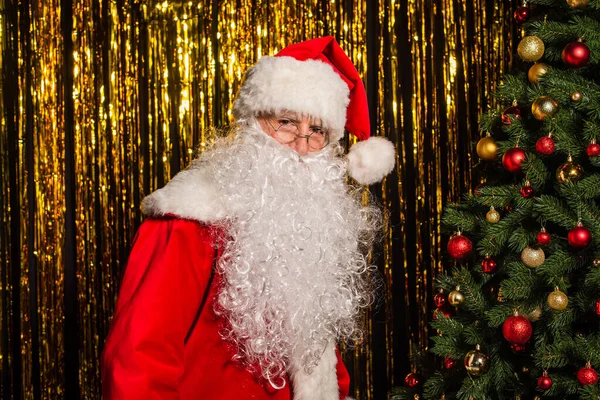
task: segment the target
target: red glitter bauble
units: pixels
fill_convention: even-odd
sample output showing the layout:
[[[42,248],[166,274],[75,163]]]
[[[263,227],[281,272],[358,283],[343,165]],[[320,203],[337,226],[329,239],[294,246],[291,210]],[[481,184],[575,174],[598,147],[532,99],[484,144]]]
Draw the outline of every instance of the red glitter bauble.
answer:
[[[516,9],[514,13],[514,17],[517,23],[521,24],[525,22],[530,18],[531,14],[530,9],[524,6],[521,6]]]
[[[536,239],[539,245],[547,245],[550,243],[551,239],[551,238],[550,234],[545,231],[541,231],[537,234]]]
[[[521,117],[521,111],[519,107],[515,105],[513,105],[504,110],[501,117],[503,125],[509,125],[513,124],[511,118],[516,119]]]
[[[525,351],[527,346],[515,343],[512,343],[510,346],[514,353],[521,353]]]
[[[600,316],[600,298],[596,301],[595,306],[595,311],[598,316]]]
[[[472,250],[472,243],[470,239],[464,236],[459,234],[451,238],[448,243],[447,248],[448,252],[452,258],[459,260],[468,257]]]
[[[568,233],[568,242],[572,247],[579,248],[584,248],[588,246],[591,242],[592,238],[591,232],[586,228],[580,225],[578,225],[572,229]]]
[[[562,55],[562,59],[564,63],[571,67],[581,67],[588,63],[590,58],[590,49],[585,43],[577,41],[567,44],[563,50]]]
[[[593,385],[597,384],[598,380],[598,374],[589,364],[585,367],[580,369],[577,373],[577,379],[581,385]]]
[[[452,369],[455,365],[456,367],[456,360],[452,358],[448,357],[445,357],[444,360],[444,368],[447,370]]]
[[[420,376],[415,373],[410,373],[405,377],[404,382],[405,386],[409,388],[414,388],[420,385]]]
[[[547,390],[552,386],[552,382],[553,383],[551,378],[547,376],[541,376],[540,378],[539,376],[537,383],[539,388],[543,390]]]
[[[595,143],[591,143],[587,146],[586,151],[586,152],[589,157],[597,157],[599,154],[600,156],[600,144]]]
[[[517,173],[521,171],[521,166],[522,162],[526,159],[526,153],[523,149],[515,147],[510,149],[505,152],[502,158],[502,163],[505,169],[510,172]]]
[[[491,258],[490,256],[486,256],[484,260],[482,260],[481,266],[482,272],[487,273],[492,273],[496,271],[497,265],[496,261]]]
[[[446,303],[446,298],[444,294],[442,293],[436,293],[438,294],[434,295],[434,304],[435,304],[437,308],[439,308],[443,307]]]
[[[549,136],[544,136],[537,140],[536,145],[536,150],[539,154],[546,155],[550,155],[554,152],[555,148],[555,143],[553,139]]]
[[[534,190],[532,186],[530,185],[524,185],[520,190],[520,192],[523,198],[531,198],[534,194]]]
[[[510,317],[504,322],[502,330],[504,336],[506,340],[512,343],[521,344],[525,344],[530,338],[532,334],[532,326],[530,322],[526,317],[515,315]]]

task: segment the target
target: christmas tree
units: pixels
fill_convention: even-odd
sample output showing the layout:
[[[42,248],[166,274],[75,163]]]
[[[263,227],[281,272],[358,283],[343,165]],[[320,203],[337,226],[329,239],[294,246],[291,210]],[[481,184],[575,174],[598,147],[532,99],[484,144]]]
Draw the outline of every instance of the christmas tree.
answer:
[[[598,376],[600,367],[600,0],[532,0],[516,9],[514,14],[523,34],[516,51],[522,61],[513,74],[505,76],[496,94],[503,111],[491,110],[483,115],[480,126],[485,135],[474,149],[481,160],[479,166],[484,182],[458,204],[448,205],[442,221],[452,234],[448,242],[448,253],[454,265],[448,273],[439,277],[431,328],[436,332],[429,350],[436,358],[420,356],[415,359],[415,370],[405,378],[405,388],[396,391],[391,399],[600,399]]]

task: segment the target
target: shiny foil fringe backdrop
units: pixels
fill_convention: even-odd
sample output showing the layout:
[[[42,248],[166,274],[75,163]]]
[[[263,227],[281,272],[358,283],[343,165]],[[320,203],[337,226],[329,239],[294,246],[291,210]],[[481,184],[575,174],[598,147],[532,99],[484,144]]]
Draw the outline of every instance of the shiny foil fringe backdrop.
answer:
[[[353,395],[358,399],[380,399],[409,372],[411,345],[427,348],[433,277],[444,270],[440,220],[443,204],[472,189],[472,142],[478,139],[477,117],[486,107],[495,106],[490,93],[511,61],[514,33],[511,2],[483,0],[431,0],[223,1],[53,0],[34,2],[0,0],[0,190],[1,340],[2,398],[49,399],[100,398],[100,356],[116,301],[120,279],[135,232],[142,221],[139,200],[168,181],[214,138],[214,127],[229,124],[232,104],[245,70],[262,55],[273,54],[290,43],[324,35],[334,35],[362,73],[370,102],[373,134],[388,136],[398,148],[397,169],[381,184],[370,188],[390,213],[384,240],[375,257],[385,282],[380,305],[367,314],[367,334],[361,346],[346,348],[345,358],[353,379]]]

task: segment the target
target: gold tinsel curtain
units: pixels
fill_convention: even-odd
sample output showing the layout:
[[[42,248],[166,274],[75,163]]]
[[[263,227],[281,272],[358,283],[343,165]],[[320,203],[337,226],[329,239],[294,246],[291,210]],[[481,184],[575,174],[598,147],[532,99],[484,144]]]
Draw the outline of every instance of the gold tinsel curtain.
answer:
[[[370,188],[390,213],[386,234],[375,258],[385,282],[379,307],[368,313],[368,335],[361,346],[345,349],[345,359],[353,377],[353,395],[359,399],[381,399],[410,369],[410,346],[427,347],[433,276],[443,270],[440,217],[443,205],[471,189],[471,142],[478,137],[477,118],[484,107],[493,106],[490,92],[510,62],[513,35],[511,2],[478,0],[312,0],[303,2],[287,0],[154,1],[132,0],[0,0],[0,249],[2,398],[100,399],[99,361],[132,239],[143,218],[139,208],[141,198],[160,187],[185,166],[213,138],[211,127],[228,124],[233,100],[246,69],[262,55],[272,54],[291,43],[323,35],[333,35],[354,61],[367,86],[374,132],[395,141],[398,151],[397,169],[381,184]]]

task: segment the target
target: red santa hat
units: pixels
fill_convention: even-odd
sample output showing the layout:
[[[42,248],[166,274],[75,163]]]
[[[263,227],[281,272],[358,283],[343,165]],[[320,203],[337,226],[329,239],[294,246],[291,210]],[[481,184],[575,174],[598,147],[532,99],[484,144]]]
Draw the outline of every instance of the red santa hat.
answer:
[[[360,184],[371,184],[379,181],[393,169],[395,162],[395,146],[383,137],[370,137],[370,125],[367,98],[363,83],[354,65],[333,37],[329,36],[294,44],[285,48],[274,56],[263,56],[248,72],[233,106],[233,114],[238,119],[255,117],[262,113],[275,113],[285,110],[293,111],[320,119],[330,131],[332,141],[337,141],[343,137],[345,129],[360,140],[350,150],[348,157],[350,175]]]

